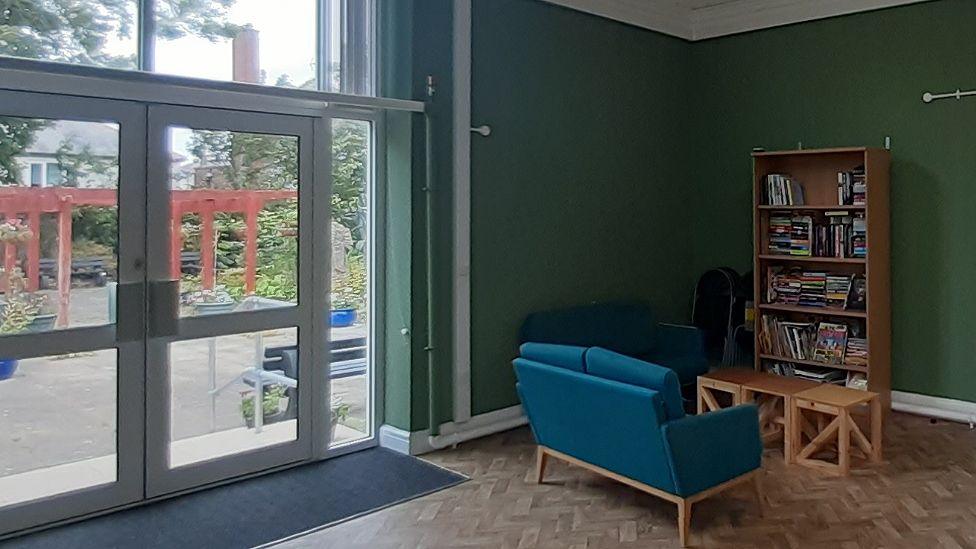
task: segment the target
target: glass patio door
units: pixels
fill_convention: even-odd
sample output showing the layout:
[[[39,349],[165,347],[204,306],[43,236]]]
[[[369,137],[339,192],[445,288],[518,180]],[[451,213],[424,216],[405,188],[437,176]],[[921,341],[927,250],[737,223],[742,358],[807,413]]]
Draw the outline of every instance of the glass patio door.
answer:
[[[311,458],[317,448],[326,448],[327,383],[315,376],[326,342],[325,314],[327,273],[314,267],[313,258],[323,246],[313,233],[327,215],[327,195],[316,201],[314,174],[316,126],[322,119],[185,107],[153,106],[149,107],[148,286],[147,395],[147,497],[151,497]]]
[[[146,107],[135,103],[8,91],[0,92],[0,403],[0,534],[139,500],[143,495],[144,372],[145,182]]]

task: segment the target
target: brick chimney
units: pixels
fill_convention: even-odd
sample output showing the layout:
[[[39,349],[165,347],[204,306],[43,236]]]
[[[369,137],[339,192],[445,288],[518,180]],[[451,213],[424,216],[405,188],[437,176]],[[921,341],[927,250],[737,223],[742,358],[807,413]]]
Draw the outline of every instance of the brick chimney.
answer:
[[[259,32],[255,29],[248,26],[241,29],[232,42],[233,56],[233,80],[238,82],[253,83],[260,83],[261,75],[259,52]]]

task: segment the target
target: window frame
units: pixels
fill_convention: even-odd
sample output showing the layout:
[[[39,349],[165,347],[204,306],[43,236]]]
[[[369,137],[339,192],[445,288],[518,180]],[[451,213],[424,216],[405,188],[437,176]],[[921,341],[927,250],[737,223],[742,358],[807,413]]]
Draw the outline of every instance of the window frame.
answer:
[[[316,13],[315,17],[316,23],[316,72],[316,91],[366,97],[376,97],[379,89],[377,56],[378,4],[377,0],[314,0]],[[342,79],[346,71],[342,67],[342,60],[355,56],[348,56],[345,51],[340,51],[340,78],[339,89],[332,89],[329,77],[329,59],[331,55],[331,35],[329,7],[334,3],[339,3],[340,14],[346,13],[345,7],[349,1],[362,1],[367,3],[368,21],[366,22],[368,67],[364,68],[368,79],[362,94],[350,94],[346,92],[349,88]],[[158,0],[136,0],[136,22],[134,26],[136,34],[136,69],[111,69],[118,70],[158,74],[155,69],[156,51],[156,24],[154,14]],[[0,55],[0,59],[22,59],[44,63],[56,63],[79,67],[88,67],[96,69],[107,69],[96,65],[86,65],[31,58]],[[345,28],[340,15],[340,22],[336,30],[341,35]],[[215,79],[214,82],[233,82],[233,80],[221,80]],[[340,39],[340,49],[345,45],[345,41]],[[277,86],[264,84],[272,89]]]

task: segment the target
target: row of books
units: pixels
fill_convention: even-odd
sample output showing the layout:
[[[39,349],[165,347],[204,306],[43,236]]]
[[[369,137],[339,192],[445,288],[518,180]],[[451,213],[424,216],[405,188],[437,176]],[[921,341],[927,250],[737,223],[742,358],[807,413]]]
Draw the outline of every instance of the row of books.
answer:
[[[831,383],[861,390],[867,390],[867,380],[865,374],[861,373],[806,366],[801,366],[783,362],[776,362],[765,365],[765,371],[787,377],[795,377],[823,383]]]
[[[865,167],[861,165],[850,171],[842,172],[838,172],[838,205],[854,205],[861,206],[866,205],[866,199],[867,185]]]
[[[866,309],[866,282],[863,276],[844,273],[834,273],[823,271],[802,269],[798,267],[769,266],[766,275],[766,302],[813,307],[828,307],[861,310]]]
[[[865,258],[867,254],[866,221],[862,213],[852,215],[846,211],[829,211],[824,214],[823,222],[816,221],[813,216],[804,214],[791,215],[786,213],[775,213],[769,217],[768,232],[768,250],[770,254],[809,257]]]
[[[825,364],[867,365],[867,339],[850,335],[860,332],[860,326],[834,322],[818,322],[792,321],[773,315],[764,315],[761,320],[761,330],[759,336],[760,351],[764,354],[790,359],[821,362]]]
[[[846,351],[844,359],[844,364],[866,366],[868,362],[868,353],[867,340],[864,338],[849,337],[847,343]]]
[[[765,203],[769,205],[805,205],[803,185],[788,174],[773,173],[766,176],[765,181]],[[849,171],[842,171],[837,173],[837,189],[838,205],[848,205],[861,206],[866,205],[867,182],[865,169],[862,164]]]
[[[784,174],[768,174],[766,177],[766,183],[765,196],[766,204],[775,205],[805,205],[803,187],[799,182]]]

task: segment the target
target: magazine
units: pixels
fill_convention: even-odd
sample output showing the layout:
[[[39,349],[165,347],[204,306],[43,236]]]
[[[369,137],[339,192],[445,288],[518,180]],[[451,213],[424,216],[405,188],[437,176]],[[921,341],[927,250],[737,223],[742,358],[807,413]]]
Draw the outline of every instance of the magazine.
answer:
[[[847,343],[848,329],[847,325],[825,322],[821,322],[818,327],[816,346],[814,352],[814,360],[830,364],[842,364]]]

